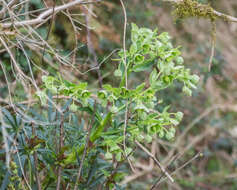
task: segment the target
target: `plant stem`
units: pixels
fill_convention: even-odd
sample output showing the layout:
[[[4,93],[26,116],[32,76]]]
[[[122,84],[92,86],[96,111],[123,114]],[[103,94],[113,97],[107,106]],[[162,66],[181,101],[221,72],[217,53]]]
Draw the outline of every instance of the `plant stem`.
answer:
[[[81,176],[81,172],[83,167],[84,161],[87,153],[87,149],[90,141],[90,137],[91,131],[94,121],[94,117],[96,110],[96,100],[94,103],[94,113],[92,117],[92,121],[90,125],[89,124],[88,133],[86,138],[86,142],[82,157],[78,171],[75,184],[74,189],[75,190],[77,189],[78,182]]]
[[[59,142],[58,155],[59,155],[63,146],[64,134],[64,127],[63,129],[64,121],[64,116],[65,115],[61,114],[60,130],[60,138]],[[62,168],[60,164],[58,167],[57,174],[57,183],[56,190],[60,190],[61,176],[61,172]]]

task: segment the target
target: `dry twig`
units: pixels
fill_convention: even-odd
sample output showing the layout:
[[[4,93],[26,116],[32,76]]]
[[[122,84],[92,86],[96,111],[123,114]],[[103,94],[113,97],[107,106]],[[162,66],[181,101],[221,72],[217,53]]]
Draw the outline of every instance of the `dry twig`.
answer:
[[[134,142],[145,152],[151,157],[161,170],[165,176],[167,176],[168,179],[172,182],[174,182],[174,180],[165,169],[161,164],[156,158],[153,154],[152,154],[141,144],[137,141]]]

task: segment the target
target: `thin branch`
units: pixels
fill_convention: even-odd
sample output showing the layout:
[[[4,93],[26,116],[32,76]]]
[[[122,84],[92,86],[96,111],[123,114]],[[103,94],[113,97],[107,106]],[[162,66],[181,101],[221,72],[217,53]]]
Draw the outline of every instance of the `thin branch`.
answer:
[[[215,49],[216,35],[216,24],[213,20],[212,22],[212,26],[211,41],[211,53],[209,61],[209,65],[208,68],[209,72],[211,71],[211,67],[214,55]]]
[[[6,49],[11,58],[12,62],[13,60],[14,66],[18,72],[18,73],[22,80],[23,83],[24,81],[24,79],[29,79],[27,80],[31,81],[31,78],[30,78],[24,74],[25,73],[21,70],[16,61],[13,54],[9,48],[5,41],[2,37],[0,37],[0,41],[2,44]]]
[[[91,40],[91,32],[89,26],[91,14],[90,12],[92,12],[92,7],[91,4],[88,10],[88,13],[86,15],[87,35],[87,43],[89,55],[90,54],[93,56],[93,60],[97,69],[96,69],[98,77],[99,83],[99,87],[102,88],[103,84],[100,68],[98,61],[98,60],[93,44]]]
[[[2,140],[3,142],[6,154],[5,153],[6,160],[6,164],[7,168],[11,168],[9,166],[10,162],[10,158],[11,158],[9,149],[9,145],[8,140],[9,136],[6,129],[7,128],[3,118],[2,110],[0,108],[0,117],[1,129],[3,140]]]
[[[12,0],[6,5],[4,5],[4,6],[0,12],[0,18],[4,15],[7,10],[8,9],[12,7],[18,0]],[[4,2],[4,4],[5,4],[5,3]]]
[[[196,155],[182,165],[170,174],[172,177],[174,175],[179,171],[185,167],[199,157],[202,157],[203,155],[203,153],[202,152],[198,152]],[[166,177],[161,180],[160,181],[160,182],[156,184],[156,187],[161,183],[167,179],[167,177]]]
[[[13,142],[16,152],[20,167],[23,177],[24,180],[26,184],[29,189],[30,190],[32,190],[31,186],[30,186],[25,174],[24,171],[21,161],[20,155],[19,154],[19,150],[17,148],[16,142],[15,141]]]
[[[127,90],[128,86],[127,73],[126,54],[126,35],[127,19],[127,15],[125,6],[123,2],[123,0],[120,0],[121,5],[123,10],[124,18],[124,22],[123,39],[123,46],[124,56],[123,60],[125,68],[125,87]],[[126,157],[127,157],[126,148],[126,134],[128,118],[128,101],[126,101],[125,113],[124,118],[124,126],[123,137],[124,135],[123,141],[123,145],[125,156]],[[128,157],[128,162],[133,172],[135,172],[135,169],[133,167],[131,162],[129,158]]]
[[[73,53],[72,58],[72,64],[75,65],[76,63],[76,59],[78,47],[78,39],[77,34],[79,33],[77,29],[77,27],[74,22],[72,16],[67,8],[66,13],[64,11],[63,13],[67,16],[70,21],[74,31],[74,37],[75,41],[74,48],[72,52]]]
[[[53,0],[54,3],[53,8],[52,14],[52,18],[50,22],[48,31],[45,41],[47,42],[49,38],[52,28],[55,16],[55,12],[56,0]],[[45,43],[44,47],[41,60],[41,64],[45,63],[44,62],[44,57],[46,48],[46,44]]]
[[[28,20],[14,22],[13,24],[12,22],[6,23],[2,23],[1,26],[3,28],[8,28],[14,25],[16,27],[27,25],[35,25],[45,21],[44,20],[48,17],[51,16],[52,16],[53,12],[56,14],[61,11],[71,8],[79,4],[84,4],[93,3],[101,1],[102,0],[97,0],[90,2],[86,2],[82,0],[76,0],[72,1],[63,5],[58,6],[54,8],[51,8],[46,11],[45,11],[38,16],[37,18]]]
[[[223,13],[221,13],[215,10],[213,10],[213,13],[220,18],[221,18],[225,21],[233,22],[237,22],[237,18]]]
[[[164,173],[162,173],[162,174],[152,186],[150,189],[151,190],[152,190],[158,186],[158,184],[163,177],[164,175]],[[179,154],[175,155],[170,161],[169,164],[166,168],[166,169],[169,168],[169,167],[172,163],[178,159]]]
[[[160,168],[164,175],[166,175],[167,178],[172,182],[174,182],[174,180],[170,175],[161,164],[152,153],[151,153],[141,144],[136,140],[135,142],[142,150],[148,154],[148,156],[150,156],[158,166]]]

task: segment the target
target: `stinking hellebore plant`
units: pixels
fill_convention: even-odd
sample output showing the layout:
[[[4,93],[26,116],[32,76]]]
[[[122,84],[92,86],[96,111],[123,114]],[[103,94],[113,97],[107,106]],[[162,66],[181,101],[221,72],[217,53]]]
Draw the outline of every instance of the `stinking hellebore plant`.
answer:
[[[63,95],[72,98],[73,102],[70,107],[71,111],[76,112],[94,112],[93,117],[93,123],[92,130],[90,134],[90,142],[92,145],[88,148],[88,152],[99,147],[104,150],[104,159],[109,160],[113,158],[119,161],[125,160],[127,155],[131,153],[136,141],[150,143],[155,137],[170,139],[174,138],[177,125],[179,124],[183,116],[183,112],[172,113],[168,112],[169,105],[160,113],[157,108],[159,101],[159,92],[171,86],[176,81],[183,83],[182,91],[190,97],[192,93],[192,89],[195,89],[200,77],[190,74],[190,69],[185,68],[183,59],[180,51],[178,47],[173,47],[169,35],[165,32],[158,35],[157,30],[153,30],[146,28],[140,28],[136,25],[132,23],[131,36],[131,43],[130,47],[126,52],[126,60],[123,49],[118,54],[119,65],[113,74],[121,81],[119,87],[114,87],[109,84],[103,85],[103,89],[95,92],[95,90],[91,91],[87,88],[87,83],[83,82],[74,84],[59,77],[43,76],[44,90],[37,93],[42,102],[46,102],[46,91],[50,91],[54,95]],[[137,73],[150,72],[149,77],[149,84],[144,82],[132,89],[125,86],[126,74],[128,82],[132,73]],[[62,167],[77,161],[77,156],[81,156],[85,147],[85,143],[79,147],[74,147],[61,163]],[[128,115],[126,135],[126,148],[124,153],[123,144],[123,131],[125,122],[124,117],[126,105],[128,109],[127,111]],[[94,102],[98,105],[96,110],[94,110]]]

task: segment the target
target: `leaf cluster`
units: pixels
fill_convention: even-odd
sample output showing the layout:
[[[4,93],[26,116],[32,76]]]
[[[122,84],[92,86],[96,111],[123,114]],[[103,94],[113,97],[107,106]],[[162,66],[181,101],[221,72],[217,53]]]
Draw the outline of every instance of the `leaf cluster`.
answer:
[[[191,74],[189,69],[185,68],[179,47],[173,47],[170,36],[166,32],[158,34],[157,29],[153,31],[147,28],[140,28],[132,23],[131,38],[131,45],[125,53],[122,49],[118,54],[118,67],[113,74],[120,80],[120,85],[115,87],[109,84],[104,84],[102,89],[90,89],[86,82],[73,83],[64,79],[60,76],[43,76],[41,90],[36,92],[36,96],[40,98],[42,105],[36,104],[35,108],[41,111],[36,110],[31,106],[18,105],[21,111],[14,116],[7,110],[1,110],[4,114],[4,120],[7,126],[13,126],[8,128],[8,132],[18,143],[17,148],[19,152],[23,168],[27,169],[31,187],[35,185],[34,174],[36,170],[43,171],[46,177],[42,178],[41,184],[44,189],[55,189],[57,177],[56,169],[62,167],[62,187],[67,184],[71,187],[78,183],[78,189],[94,189],[99,183],[111,189],[121,189],[118,184],[127,173],[122,166],[115,170],[114,163],[120,165],[127,161],[127,155],[132,156],[136,145],[134,140],[144,143],[151,143],[154,137],[172,140],[175,136],[176,128],[184,117],[181,111],[174,113],[169,111],[170,106],[166,105],[163,110],[158,109],[162,101],[158,94],[163,90],[173,85],[175,81],[183,83],[183,92],[190,96],[196,87],[199,77]],[[144,73],[148,73],[147,80],[131,89],[125,84],[130,80],[132,73]],[[77,169],[83,162],[83,168],[80,183],[76,182]],[[38,154],[38,166],[34,165],[35,154]],[[18,170],[13,176],[23,176],[22,171]],[[58,149],[60,143],[59,139],[63,139],[63,146]],[[14,162],[19,163],[17,155],[14,155]],[[6,177],[6,186],[11,182]],[[84,151],[86,155],[84,162],[82,160]],[[127,122],[123,119],[127,113]],[[127,142],[124,147],[124,138]]]

